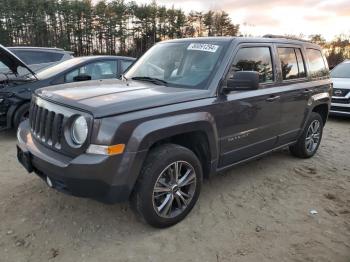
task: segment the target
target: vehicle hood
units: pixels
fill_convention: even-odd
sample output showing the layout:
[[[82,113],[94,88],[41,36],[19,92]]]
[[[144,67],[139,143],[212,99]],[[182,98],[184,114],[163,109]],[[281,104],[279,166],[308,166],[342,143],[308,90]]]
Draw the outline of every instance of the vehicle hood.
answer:
[[[350,89],[350,78],[332,78],[332,82],[333,82],[334,89]]]
[[[121,80],[98,80],[96,81],[91,81],[53,86],[37,90],[36,95],[50,101],[60,104],[90,112],[96,117],[101,117],[108,116],[145,109],[194,100],[208,97],[208,90],[199,90],[161,86],[139,81],[130,81],[126,82]]]
[[[36,74],[22,61],[16,55],[6,48],[0,44],[0,62],[2,62],[4,64],[16,75],[18,74],[18,69],[19,67],[23,67],[27,69],[30,73],[32,73],[35,78],[36,76]]]

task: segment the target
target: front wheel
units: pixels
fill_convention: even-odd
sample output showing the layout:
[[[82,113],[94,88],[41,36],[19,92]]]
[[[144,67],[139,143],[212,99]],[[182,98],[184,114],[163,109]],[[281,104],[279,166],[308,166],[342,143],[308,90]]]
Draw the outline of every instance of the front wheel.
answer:
[[[302,134],[299,138],[296,144],[290,146],[290,150],[292,154],[298,157],[303,158],[309,158],[313,156],[317,151],[319,147],[322,138],[323,130],[324,123],[322,118],[317,112],[312,112],[305,128]]]
[[[134,192],[132,198],[132,206],[143,219],[152,226],[162,228],[171,226],[179,222],[184,219],[194,206],[199,196],[202,182],[202,170],[201,163],[193,152],[188,149],[178,145],[170,144],[164,144],[152,150],[147,158]]]
[[[29,117],[29,107],[30,107],[29,103],[24,103],[26,104],[21,105],[16,111],[14,115],[13,122],[13,126],[15,130],[17,130],[20,123],[28,119]]]

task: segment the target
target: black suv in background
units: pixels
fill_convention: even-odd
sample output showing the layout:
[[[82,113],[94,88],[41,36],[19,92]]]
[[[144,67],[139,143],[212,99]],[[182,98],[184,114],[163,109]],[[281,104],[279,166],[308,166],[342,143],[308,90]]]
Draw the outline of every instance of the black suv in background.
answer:
[[[46,181],[49,186],[76,196],[88,197],[111,203],[130,199],[133,207],[149,224],[158,227],[170,226],[182,220],[194,206],[199,196],[203,178],[223,171],[233,166],[287,146],[293,155],[304,158],[313,157],[321,142],[323,128],[328,116],[332,86],[326,61],[319,46],[307,42],[287,39],[272,38],[203,38],[166,41],[155,45],[130,68],[121,80],[105,80],[74,83],[37,90],[33,96],[30,108],[30,118],[21,124],[18,130],[18,159],[29,172],[34,172]]]

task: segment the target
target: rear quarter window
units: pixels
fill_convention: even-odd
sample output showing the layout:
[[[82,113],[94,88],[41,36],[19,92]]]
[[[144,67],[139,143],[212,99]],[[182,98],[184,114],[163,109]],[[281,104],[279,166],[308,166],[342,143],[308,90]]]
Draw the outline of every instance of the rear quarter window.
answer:
[[[321,51],[316,49],[310,49],[310,48],[306,50],[306,53],[309,61],[309,65],[310,75],[313,78],[320,78],[325,77],[329,75],[329,72],[327,64],[323,56]]]

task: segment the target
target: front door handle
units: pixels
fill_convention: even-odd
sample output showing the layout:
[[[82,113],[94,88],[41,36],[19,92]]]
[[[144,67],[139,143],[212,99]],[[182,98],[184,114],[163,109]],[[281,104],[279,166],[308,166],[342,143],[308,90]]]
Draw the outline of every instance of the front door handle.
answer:
[[[281,96],[277,96],[273,95],[274,96],[270,96],[270,97],[266,99],[266,101],[271,102],[273,102],[281,98],[279,97]]]

